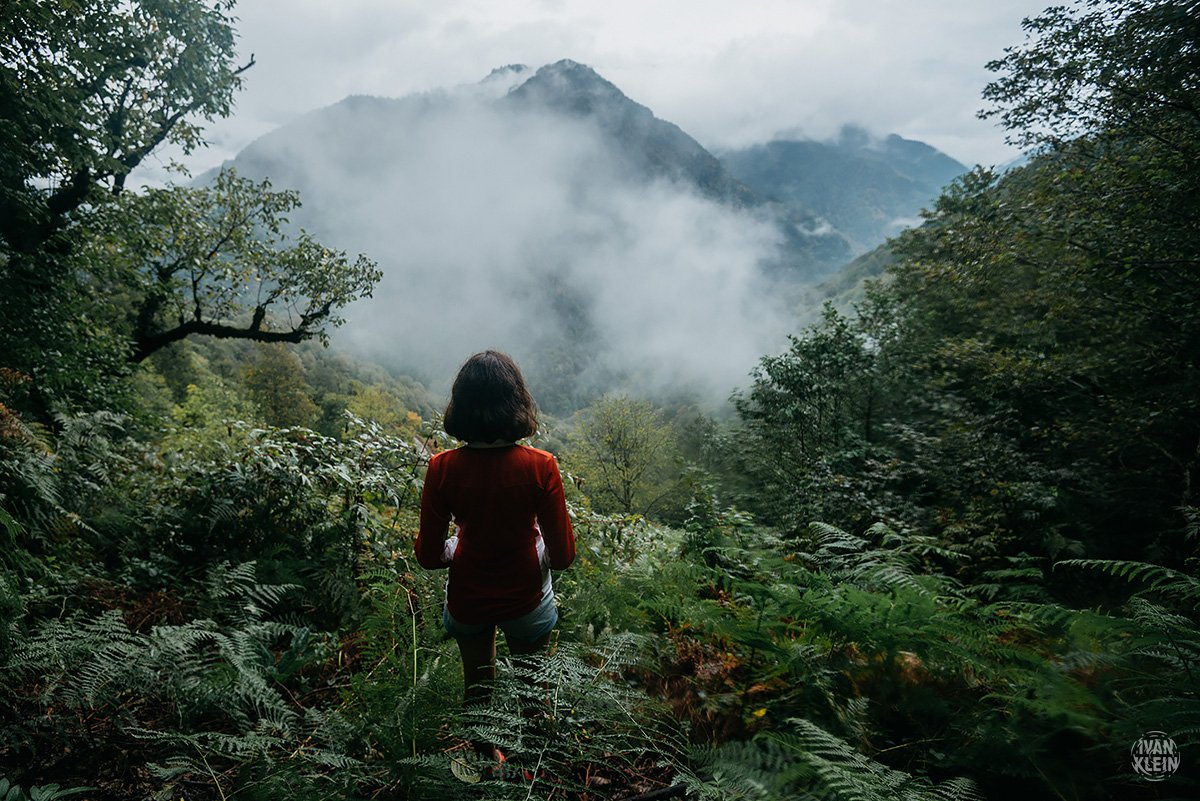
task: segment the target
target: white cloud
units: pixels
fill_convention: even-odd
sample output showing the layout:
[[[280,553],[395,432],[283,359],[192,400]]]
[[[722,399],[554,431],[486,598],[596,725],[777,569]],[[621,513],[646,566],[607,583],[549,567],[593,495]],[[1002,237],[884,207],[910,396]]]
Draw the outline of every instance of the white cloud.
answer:
[[[543,373],[558,364],[544,352],[583,341],[589,344],[578,384],[601,383],[603,375],[637,375],[637,392],[687,385],[717,402],[742,381],[761,355],[781,349],[792,321],[773,301],[761,278],[760,264],[777,253],[779,232],[772,224],[664,181],[647,184],[613,169],[613,156],[588,122],[551,114],[503,113],[483,95],[448,93],[409,101],[381,112],[377,103],[339,109],[336,139],[289,139],[284,158],[315,190],[295,219],[331,245],[371,254],[386,271],[373,299],[354,304],[338,342],[438,384],[471,352],[491,347],[508,351]],[[275,141],[263,150],[278,154],[283,143]],[[351,130],[362,139],[348,142],[343,137]],[[282,167],[275,183],[285,184]]]
[[[242,53],[257,56],[233,116],[209,128],[214,146],[186,160],[198,171],[216,165],[266,131],[302,113],[356,93],[395,97],[481,79],[494,67],[514,62],[538,66],[567,57],[591,65],[631,96],[711,147],[745,144],[791,128],[821,139],[848,123],[925,141],[966,162],[998,163],[1014,156],[993,124],[975,118],[980,92],[989,77],[983,65],[1022,39],[1020,20],[1043,9],[1045,0],[909,0],[747,0],[738,3],[697,0],[452,0],[436,3],[400,0],[242,0],[237,7]]]
[[[668,184],[634,186],[604,175],[602,145],[586,129],[557,117],[522,122],[486,109],[487,91],[459,88],[427,96],[442,108],[385,129],[367,127],[357,135],[394,144],[392,157],[370,167],[370,180],[347,182],[336,170],[322,179],[321,216],[308,222],[326,242],[377,258],[387,273],[373,300],[356,304],[338,340],[438,380],[472,351],[495,346],[531,360],[562,337],[563,320],[586,329],[599,345],[592,370],[637,374],[642,389],[689,383],[717,398],[742,381],[761,354],[778,351],[797,321],[762,287],[757,266],[776,252],[776,228]],[[1042,8],[1031,0],[893,3],[886,0],[609,1],[595,0],[449,0],[438,5],[407,0],[241,0],[241,51],[257,57],[233,116],[210,127],[211,148],[186,160],[196,173],[232,157],[253,140],[300,115],[353,94],[395,97],[476,83],[497,66],[519,62],[535,67],[567,57],[590,65],[633,98],[712,148],[762,141],[789,129],[816,138],[832,137],[846,123],[927,142],[964,161],[997,162],[1012,157],[999,131],[975,118],[988,61],[1021,39],[1020,19]],[[324,169],[319,152],[292,154],[313,171]],[[162,181],[151,163],[139,177]]]

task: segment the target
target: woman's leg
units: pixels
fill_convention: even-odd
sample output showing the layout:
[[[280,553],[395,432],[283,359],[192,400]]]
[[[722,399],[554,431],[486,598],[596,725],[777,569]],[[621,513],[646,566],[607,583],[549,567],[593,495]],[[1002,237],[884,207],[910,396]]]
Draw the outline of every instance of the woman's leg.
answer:
[[[464,706],[480,706],[488,704],[495,676],[496,646],[496,630],[494,626],[474,636],[456,638],[462,660],[464,680]],[[474,741],[473,746],[477,754],[485,759],[501,764],[505,758],[492,742]]]
[[[551,715],[551,705],[549,697],[550,686],[548,682],[535,678],[533,674],[537,665],[536,660],[522,659],[522,657],[545,653],[548,649],[553,631],[548,631],[536,640],[530,641],[523,641],[506,638],[510,654],[514,657],[514,665],[524,674],[524,678],[530,689],[530,697],[520,705],[520,715],[527,720],[532,721]]]
[[[474,636],[456,638],[462,660],[464,680],[464,698],[468,705],[487,701],[490,697],[491,687],[495,677],[496,643],[495,627]]]

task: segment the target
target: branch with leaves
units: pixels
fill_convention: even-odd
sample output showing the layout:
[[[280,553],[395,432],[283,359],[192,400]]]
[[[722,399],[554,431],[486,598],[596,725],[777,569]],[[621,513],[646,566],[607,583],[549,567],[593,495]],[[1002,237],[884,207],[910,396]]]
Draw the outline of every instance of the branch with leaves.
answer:
[[[328,329],[344,322],[338,311],[353,300],[370,295],[381,274],[375,263],[363,255],[351,260],[345,252],[327,248],[303,230],[293,237],[287,229],[287,213],[300,205],[296,192],[271,190],[269,181],[256,183],[225,169],[208,186],[155,188],[139,195],[125,195],[96,214],[96,236],[87,242],[84,256],[96,263],[107,262],[110,273],[133,290],[130,362],[139,362],[164,346],[192,335],[297,343],[315,337],[325,341]]]

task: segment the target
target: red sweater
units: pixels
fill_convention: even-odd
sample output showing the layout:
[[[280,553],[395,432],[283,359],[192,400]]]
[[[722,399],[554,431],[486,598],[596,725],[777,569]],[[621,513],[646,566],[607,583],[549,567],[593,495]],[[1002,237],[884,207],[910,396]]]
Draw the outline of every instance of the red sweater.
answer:
[[[421,502],[420,529],[416,542],[417,561],[426,569],[450,568],[447,604],[453,617],[464,624],[492,623],[520,617],[534,610],[542,599],[542,573],[537,551],[535,522],[540,526],[551,568],[561,571],[571,564],[575,555],[575,542],[564,499],[563,486],[556,462],[551,453],[525,446],[513,445],[493,448],[462,447],[434,455],[427,470]],[[443,562],[444,545],[451,520],[459,526],[457,546],[450,564]]]

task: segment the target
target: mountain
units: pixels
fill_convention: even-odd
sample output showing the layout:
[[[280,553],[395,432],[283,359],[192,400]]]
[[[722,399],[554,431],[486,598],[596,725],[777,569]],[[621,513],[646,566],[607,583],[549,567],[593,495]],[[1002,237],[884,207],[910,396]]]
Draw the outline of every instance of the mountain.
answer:
[[[502,103],[525,109],[547,109],[581,119],[590,119],[612,143],[632,173],[691,184],[710,198],[740,206],[762,205],[761,199],[733,177],[717,158],[674,124],[658,118],[646,107],[628,98],[620,90],[589,67],[570,60],[563,60],[542,68],[503,98]]]
[[[516,355],[539,388],[538,402],[551,411],[569,412],[604,392],[690,390],[718,401],[743,380],[761,356],[784,347],[810,289],[861,251],[861,238],[844,234],[823,194],[774,191],[768,162],[746,172],[760,187],[740,178],[728,165],[744,166],[753,160],[726,153],[724,161],[585,65],[567,59],[534,70],[517,64],[500,67],[478,83],[399,98],[353,96],[305,115],[255,141],[232,161],[238,173],[300,192],[303,203],[291,220],[331,246],[372,256],[385,273],[372,298],[355,305],[338,340],[368,357],[437,386],[472,351],[494,346]],[[937,167],[936,151],[896,138],[885,161],[920,176]],[[871,159],[846,148],[843,163],[861,171]],[[851,198],[846,198],[845,224],[854,223]],[[776,154],[781,170],[792,163]]]
[[[635,184],[665,181],[736,209],[745,210],[772,223],[781,242],[778,253],[763,266],[773,275],[795,283],[819,280],[853,257],[855,251],[846,236],[803,205],[764,197],[734,177],[722,162],[679,127],[656,116],[588,66],[563,59],[534,71],[524,65],[507,65],[493,71],[478,85],[399,98],[355,96],[308,114],[253,142],[232,163],[243,174],[272,177],[277,183],[299,190],[305,199],[329,197],[332,182],[344,186],[362,180],[378,180],[380,165],[390,164],[404,150],[409,151],[433,144],[410,135],[440,118],[451,119],[467,104],[483,102],[514,120],[545,120],[549,116],[576,122],[598,135],[604,155],[589,177]],[[474,147],[467,130],[461,131],[464,147]]]
[[[730,173],[757,193],[820,216],[851,239],[857,252],[867,252],[904,228],[917,223],[920,210],[931,204],[950,181],[967,170],[964,165],[927,144],[892,135],[879,140],[860,128],[847,125],[834,141],[778,140],[747,148],[722,152],[719,157]]]
[[[774,275],[805,282],[825,276],[855,255],[851,242],[811,208],[796,202],[782,202],[747,186],[730,172],[724,163],[673,123],[655,117],[651,110],[626,97],[616,86],[585,65],[567,59],[541,68],[533,76],[513,89],[501,102],[520,108],[548,109],[580,119],[588,119],[603,132],[631,175],[649,176],[691,186],[712,199],[735,207],[754,209],[773,219],[784,242],[780,257],[765,266]]]

